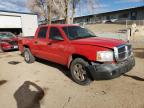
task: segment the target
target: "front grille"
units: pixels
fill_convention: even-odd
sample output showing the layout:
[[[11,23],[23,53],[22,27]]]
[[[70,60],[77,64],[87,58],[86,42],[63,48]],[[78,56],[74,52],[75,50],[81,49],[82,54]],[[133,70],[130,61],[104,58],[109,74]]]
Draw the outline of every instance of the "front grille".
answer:
[[[125,47],[121,47],[118,49],[118,53],[126,52],[125,51]]]
[[[125,57],[125,52],[124,52],[120,54],[118,54],[119,59],[124,59]]]
[[[17,45],[19,44],[15,41],[10,41],[9,44],[13,45]]]
[[[131,56],[132,52],[132,46],[129,44],[125,44],[127,45],[122,45],[114,48],[114,52],[116,61],[122,61],[126,59],[130,56]]]

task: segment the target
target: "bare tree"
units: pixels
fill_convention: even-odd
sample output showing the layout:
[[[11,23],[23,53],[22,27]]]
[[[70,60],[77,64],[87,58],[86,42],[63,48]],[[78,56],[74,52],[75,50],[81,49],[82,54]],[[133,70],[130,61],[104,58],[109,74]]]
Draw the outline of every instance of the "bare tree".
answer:
[[[73,20],[76,13],[76,8],[80,1],[81,0],[71,0],[70,4],[71,3],[72,12],[70,20],[71,23],[73,23]]]
[[[39,18],[40,18],[46,22],[50,24],[53,17],[65,17],[66,15],[65,9],[66,10],[68,9],[66,8],[68,3],[69,2],[64,2],[66,1],[70,1],[68,0],[28,0],[27,3],[28,8],[33,12],[37,14],[38,14]]]
[[[39,17],[44,20],[48,23],[50,24],[52,19],[52,18],[56,17],[60,17],[64,18],[65,22],[65,23],[70,24],[68,23],[73,23],[73,20],[76,13],[76,9],[78,5],[80,2],[80,0],[28,0],[27,3],[28,6],[31,11],[38,14]],[[93,8],[94,2],[91,2],[94,0],[88,0],[89,2],[88,6],[89,5],[91,5],[92,9],[90,10],[93,10],[94,6]]]
[[[27,0],[27,5],[31,12],[32,11],[34,13],[36,13],[40,18],[45,20],[46,22],[47,20],[47,4],[46,0]]]
[[[68,25],[69,21],[69,14],[68,16],[69,8],[69,0],[64,0],[65,10],[64,8],[65,18],[64,16],[65,23],[67,23]]]
[[[87,0],[87,2],[88,10],[90,14],[94,14],[95,11],[98,6],[99,5],[98,0]]]
[[[47,3],[48,1],[47,6],[48,18],[48,24],[51,24],[52,14],[52,0],[48,0]]]
[[[94,13],[96,9],[96,7],[97,9],[99,4],[98,0],[84,0],[88,3],[86,3],[88,7],[88,10],[90,14],[94,14]],[[70,20],[72,24],[73,22],[73,20],[76,13],[76,9],[78,5],[81,6],[80,4],[81,2],[80,1],[82,0],[71,0],[70,3],[71,9],[69,9],[73,11],[71,13],[71,17]],[[81,8],[81,7],[80,6],[80,8]],[[81,11],[81,10],[80,9],[80,11]]]
[[[65,7],[65,5],[64,0],[53,0],[53,4],[52,13],[54,13],[56,17],[59,16],[60,17],[64,17],[65,15],[65,11],[64,13]]]

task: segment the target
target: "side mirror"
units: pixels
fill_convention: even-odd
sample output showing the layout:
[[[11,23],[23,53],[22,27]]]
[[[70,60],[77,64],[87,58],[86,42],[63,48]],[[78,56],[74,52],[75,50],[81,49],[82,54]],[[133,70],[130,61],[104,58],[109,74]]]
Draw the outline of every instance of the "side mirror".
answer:
[[[64,40],[63,37],[59,36],[55,36],[51,38],[53,39],[51,40],[63,41]]]

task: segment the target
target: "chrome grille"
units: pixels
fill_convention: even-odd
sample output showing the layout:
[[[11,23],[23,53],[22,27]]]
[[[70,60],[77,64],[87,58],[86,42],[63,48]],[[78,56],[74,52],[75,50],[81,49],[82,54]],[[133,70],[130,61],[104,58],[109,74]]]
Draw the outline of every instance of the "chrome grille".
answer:
[[[122,45],[114,48],[114,52],[116,61],[122,61],[126,59],[130,56],[131,56],[132,52],[132,46],[129,44],[125,44],[127,45]]]
[[[121,47],[118,49],[118,53],[126,52],[125,51],[125,47],[121,46],[123,47]]]

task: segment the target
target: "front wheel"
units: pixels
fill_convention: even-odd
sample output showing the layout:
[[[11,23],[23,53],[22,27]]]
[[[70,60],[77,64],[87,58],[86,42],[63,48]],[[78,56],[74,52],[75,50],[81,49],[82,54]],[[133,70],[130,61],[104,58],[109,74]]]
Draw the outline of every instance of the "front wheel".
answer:
[[[24,60],[28,63],[33,63],[35,61],[35,57],[34,57],[29,49],[30,48],[25,48],[24,51],[23,56],[24,54]]]
[[[81,58],[77,58],[73,60],[70,67],[71,75],[73,80],[77,83],[81,85],[86,85],[90,84],[91,80],[87,71],[87,68],[85,67],[89,66],[89,63],[83,59]]]

